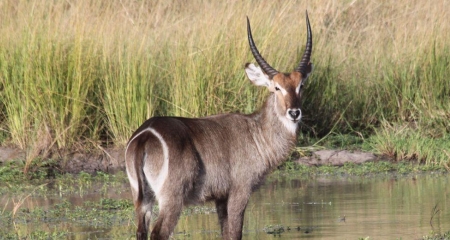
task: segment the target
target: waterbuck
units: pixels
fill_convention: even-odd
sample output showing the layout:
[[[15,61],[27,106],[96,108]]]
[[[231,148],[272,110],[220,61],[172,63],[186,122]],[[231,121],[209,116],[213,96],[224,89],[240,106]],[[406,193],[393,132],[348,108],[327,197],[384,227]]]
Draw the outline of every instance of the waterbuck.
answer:
[[[251,51],[259,66],[247,63],[245,67],[246,75],[255,86],[266,86],[271,93],[260,110],[248,115],[236,113],[215,115],[201,118],[163,117],[153,117],[144,122],[134,133],[127,144],[125,156],[127,173],[130,183],[138,222],[136,235],[137,239],[147,239],[153,204],[157,201],[159,205],[159,215],[151,233],[151,239],[168,239],[175,228],[183,206],[213,200],[216,206],[223,239],[241,239],[244,214],[250,195],[262,182],[265,176],[285,160],[296,143],[296,131],[302,116],[301,105],[302,87],[312,70],[310,59],[312,48],[312,37],[310,23],[306,12],[307,37],[306,48],[298,67],[291,73],[280,73],[269,65],[260,54],[253,40],[249,20],[247,20],[248,39]]]

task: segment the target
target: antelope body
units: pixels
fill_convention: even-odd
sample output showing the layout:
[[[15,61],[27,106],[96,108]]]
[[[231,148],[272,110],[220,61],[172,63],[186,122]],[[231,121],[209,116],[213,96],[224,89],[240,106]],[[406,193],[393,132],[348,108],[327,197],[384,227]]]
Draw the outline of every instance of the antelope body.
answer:
[[[265,175],[285,160],[296,143],[297,125],[301,118],[301,88],[312,70],[310,59],[312,44],[312,36],[308,17],[306,14],[307,30],[308,34],[305,52],[299,65],[291,74],[280,73],[269,65],[260,54],[253,42],[249,20],[247,18],[248,37],[251,50],[260,67],[246,63],[245,71],[251,82],[258,86],[266,86],[271,93],[260,110],[252,114],[222,114],[199,118],[165,117],[154,117],[149,119],[140,126],[131,137],[126,148],[126,168],[131,187],[137,218],[138,226],[136,235],[137,239],[147,239],[153,204],[157,201],[159,205],[159,215],[151,233],[151,239],[168,239],[175,227],[183,207],[189,204],[196,204],[211,200],[215,202],[223,239],[241,239],[244,214],[250,195],[263,180]]]

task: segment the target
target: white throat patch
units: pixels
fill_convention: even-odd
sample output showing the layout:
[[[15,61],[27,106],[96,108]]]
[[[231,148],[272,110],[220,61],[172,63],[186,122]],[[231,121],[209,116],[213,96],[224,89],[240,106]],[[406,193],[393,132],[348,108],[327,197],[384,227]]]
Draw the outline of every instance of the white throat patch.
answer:
[[[285,116],[279,116],[280,121],[281,121],[288,131],[295,134],[298,126],[298,122],[300,121],[294,122],[291,120],[290,120]]]

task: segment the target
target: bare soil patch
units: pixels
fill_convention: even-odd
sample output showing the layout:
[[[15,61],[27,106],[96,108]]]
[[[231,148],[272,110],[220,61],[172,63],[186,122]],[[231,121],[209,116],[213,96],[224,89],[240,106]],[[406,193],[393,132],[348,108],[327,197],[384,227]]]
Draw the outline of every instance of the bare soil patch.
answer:
[[[63,152],[53,153],[49,158],[57,160],[57,164],[55,168],[62,172],[75,173],[83,172],[94,173],[98,171],[112,173],[125,170],[124,149],[120,148],[107,148],[105,149],[88,152]],[[339,166],[349,162],[358,164],[364,162],[377,160],[377,156],[371,153],[358,151],[336,150],[320,150],[312,153],[311,156],[301,157],[295,161],[296,163],[311,166],[330,165]],[[0,147],[0,164],[9,161],[25,161],[26,157],[26,152],[20,149],[11,147]]]
[[[312,153],[311,156],[304,157],[300,157],[299,159],[295,161],[296,163],[311,166],[329,165],[338,166],[344,165],[346,163],[356,163],[358,164],[370,161],[374,161],[378,159],[376,155],[372,153],[359,151],[335,150],[320,150]]]
[[[79,151],[65,152],[56,152],[47,157],[55,160],[56,164],[54,168],[61,172],[74,173],[84,172],[93,173],[100,171],[110,173],[125,170],[124,153],[124,149],[120,148],[106,148],[106,149],[84,152]],[[0,147],[0,164],[9,161],[25,161],[26,157],[26,151],[17,148],[7,147]]]

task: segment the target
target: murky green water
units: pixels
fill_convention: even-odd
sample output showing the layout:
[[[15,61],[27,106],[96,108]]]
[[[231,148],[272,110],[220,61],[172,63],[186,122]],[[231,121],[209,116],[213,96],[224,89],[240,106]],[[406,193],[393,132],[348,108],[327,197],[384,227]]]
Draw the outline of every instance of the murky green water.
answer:
[[[428,174],[424,175],[361,177],[317,177],[307,180],[299,180],[292,176],[271,176],[261,188],[253,194],[246,211],[244,226],[244,239],[250,239],[343,239],[355,239],[369,237],[373,239],[417,239],[433,231],[442,232],[450,230],[450,200],[449,175]],[[36,193],[29,196],[22,193],[3,193],[0,197],[0,233],[9,236],[26,236],[75,239],[101,238],[106,239],[125,239],[133,237],[135,229],[133,211],[129,197],[129,188],[127,182],[123,181],[113,185],[103,182],[95,182],[81,187],[74,183],[71,191],[64,191],[64,186],[49,184],[39,187],[34,187]],[[173,236],[178,239],[220,239],[220,232],[215,211],[212,204],[185,209]],[[22,198],[24,201],[12,217],[14,208]],[[433,208],[437,212],[433,217]]]

